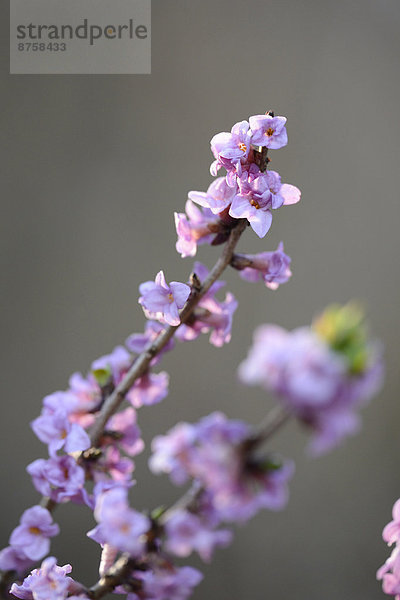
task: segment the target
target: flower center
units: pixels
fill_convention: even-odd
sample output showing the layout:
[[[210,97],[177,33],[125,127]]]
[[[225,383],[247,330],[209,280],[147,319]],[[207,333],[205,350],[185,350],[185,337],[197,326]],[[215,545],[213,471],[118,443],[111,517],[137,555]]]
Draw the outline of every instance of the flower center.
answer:
[[[124,534],[125,534],[129,533],[130,529],[130,527],[128,523],[123,523],[120,527],[120,532]]]
[[[246,152],[247,148],[246,144],[245,144],[242,142],[241,141],[238,145],[239,148],[242,152]]]
[[[270,127],[270,129],[269,127],[265,133],[265,135],[269,137],[273,136],[274,132],[274,129]]]
[[[256,200],[252,199],[250,200],[250,204],[256,208],[256,209],[260,209],[260,205],[259,204]]]
[[[175,300],[174,299],[173,294],[171,293],[169,293],[167,297],[170,304],[171,303]]]
[[[41,534],[41,530],[37,527],[36,526],[32,526],[29,528],[29,532],[34,535],[39,535]]]
[[[62,430],[60,435],[61,439],[65,439],[67,436],[67,431],[64,429]]]
[[[192,238],[197,241],[206,236],[210,234],[210,230],[212,233],[212,228],[210,228],[211,223],[205,226],[201,226],[193,227],[191,231]]]

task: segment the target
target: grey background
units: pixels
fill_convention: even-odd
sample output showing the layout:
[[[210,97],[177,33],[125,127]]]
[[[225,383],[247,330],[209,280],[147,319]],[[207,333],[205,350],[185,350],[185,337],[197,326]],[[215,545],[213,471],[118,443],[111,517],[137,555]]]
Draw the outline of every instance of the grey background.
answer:
[[[70,372],[87,369],[92,359],[111,350],[133,331],[143,331],[143,316],[137,303],[138,285],[164,267],[168,279],[185,280],[192,262],[176,254],[172,211],[183,209],[188,189],[206,189],[209,183],[209,138],[237,121],[270,108],[288,117],[289,146],[273,155],[273,165],[286,181],[300,186],[303,195],[301,204],[277,212],[270,235],[260,242],[249,230],[241,244],[242,251],[274,249],[281,238],[293,260],[293,281],[275,292],[247,284],[230,271],[225,277],[240,302],[231,344],[219,350],[209,346],[206,338],[177,348],[163,363],[171,375],[170,396],[158,408],[141,410],[140,421],[147,441],[179,420],[194,420],[216,408],[256,423],[274,402],[256,389],[244,389],[236,382],[235,369],[247,351],[255,325],[273,321],[289,328],[309,323],[314,313],[330,302],[359,298],[367,303],[375,335],[386,344],[387,373],[385,391],[364,412],[363,433],[321,460],[304,458],[305,436],[293,423],[275,440],[274,447],[297,459],[289,506],[282,514],[263,513],[238,530],[232,547],[217,553],[194,597],[223,600],[297,597],[301,600],[378,599],[383,596],[374,574],[389,553],[380,537],[395,499],[400,495],[398,374],[399,282],[398,270],[400,209],[398,187],[400,3],[396,0],[248,0],[152,0],[152,76],[8,76],[8,8],[1,3],[2,145],[2,323],[1,516],[1,538],[4,545],[21,512],[38,498],[25,473],[25,464],[47,453],[27,424],[38,414],[43,395],[66,387]],[[90,584],[96,577],[97,547],[83,535],[94,523],[85,508],[64,506],[55,513],[65,532],[52,545],[61,563],[72,561],[76,577]],[[165,479],[148,476],[145,456],[138,460],[138,484],[132,495],[137,508],[172,501],[178,492]],[[210,266],[218,255],[216,249],[201,249],[197,257]]]
[[[10,73],[17,74],[146,74],[151,73],[151,40],[150,36],[151,0],[75,0],[29,0],[12,0],[10,4]],[[74,35],[71,41],[67,28],[64,38],[65,51],[21,51],[17,48],[22,39],[17,38],[17,25],[42,24],[46,25],[59,24],[58,32],[61,37],[61,25],[69,25],[74,28],[81,27],[77,34],[83,35],[84,18],[87,26],[87,39],[80,39]],[[91,40],[91,30],[95,39],[98,34],[98,27],[104,28],[110,25],[118,32],[118,25],[128,25],[133,20],[135,33],[137,26],[148,26],[149,32],[145,39],[139,39],[135,34],[130,39],[127,29],[122,30],[121,36],[115,35],[115,39],[107,39],[104,33],[96,39]],[[46,30],[42,30],[40,42],[51,42]],[[29,43],[29,32],[25,30],[24,44]],[[36,27],[33,34],[38,35]],[[114,12],[110,14],[110,6]]]

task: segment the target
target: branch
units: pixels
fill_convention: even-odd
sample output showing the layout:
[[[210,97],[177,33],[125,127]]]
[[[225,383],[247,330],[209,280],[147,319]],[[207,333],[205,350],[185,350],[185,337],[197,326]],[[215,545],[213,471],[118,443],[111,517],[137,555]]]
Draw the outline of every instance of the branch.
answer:
[[[159,336],[155,342],[149,343],[145,349],[136,359],[129,371],[115,389],[105,401],[93,427],[91,433],[91,441],[93,446],[97,445],[101,437],[108,420],[117,410],[132,386],[136,380],[146,372],[153,358],[158,355],[168,342],[174,335],[177,329],[188,320],[196,306],[212,285],[220,276],[231,261],[237,244],[241,235],[247,226],[247,220],[240,220],[236,226],[231,232],[227,242],[221,255],[205,280],[199,287],[193,285],[191,294],[186,304],[180,313],[181,323],[176,326],[168,326]]]
[[[287,409],[278,404],[269,412],[261,423],[255,430],[253,437],[248,440],[248,442],[251,446],[253,448],[262,444],[269,440],[282,426],[288,422],[292,415]]]
[[[149,343],[145,349],[136,359],[131,368],[112,393],[106,398],[92,429],[90,437],[93,448],[97,446],[102,435],[107,422],[112,415],[117,411],[134,382],[146,372],[153,358],[159,354],[181,325],[187,322],[198,303],[204,296],[230,263],[234,254],[235,248],[248,223],[246,219],[241,219],[231,231],[222,253],[202,285],[194,273],[191,278],[192,291],[186,304],[180,312],[181,323],[176,326],[168,326],[159,336],[155,342]],[[39,504],[51,512],[56,508],[57,503],[48,497],[42,497]],[[13,579],[11,572],[2,572],[0,576],[0,598],[2,594],[2,587],[7,587],[8,581]],[[110,590],[110,579],[106,576],[101,589],[106,589],[105,594]],[[101,596],[94,595],[90,597],[96,598]],[[112,569],[119,563],[120,558]]]
[[[247,454],[252,451],[257,447],[267,441],[290,419],[291,415],[287,410],[278,405],[270,411],[260,425],[254,428],[252,435],[243,443],[243,448]],[[169,509],[164,512],[159,519],[159,524],[164,525],[176,510],[189,510],[195,506],[204,489],[196,480],[185,494],[178,499]]]
[[[242,270],[249,267],[254,267],[254,263],[250,255],[233,254],[230,265],[235,269],[240,270]]]
[[[84,592],[90,600],[97,600],[113,590],[125,580],[129,578],[130,573],[134,567],[134,561],[129,555],[123,554],[114,564],[103,577],[101,577],[97,583],[88,590]]]
[[[123,554],[114,564],[108,572],[96,584],[86,591],[86,595],[93,600],[97,600],[101,598],[125,581],[129,575],[129,571],[134,569],[133,559],[128,554]],[[287,410],[278,405],[268,413],[266,417],[260,426],[254,428],[254,432],[245,442],[244,447],[247,452],[251,452],[259,445],[269,440],[289,419],[291,415]],[[159,525],[164,525],[176,510],[189,510],[196,507],[196,504],[204,489],[196,480],[192,485],[169,509],[164,512],[158,520]]]

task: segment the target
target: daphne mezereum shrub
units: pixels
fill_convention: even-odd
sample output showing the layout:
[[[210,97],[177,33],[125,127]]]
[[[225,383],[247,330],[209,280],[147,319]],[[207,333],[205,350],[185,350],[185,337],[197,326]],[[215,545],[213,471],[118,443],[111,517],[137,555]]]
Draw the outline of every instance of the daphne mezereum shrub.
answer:
[[[9,539],[9,545],[0,552],[1,586],[3,597],[13,596],[27,600],[63,600],[67,598],[100,598],[112,590],[127,595],[129,600],[186,600],[203,575],[191,566],[177,566],[175,561],[197,552],[204,561],[211,560],[215,548],[227,546],[232,540],[232,524],[249,520],[261,509],[280,510],[288,500],[288,484],[294,470],[293,462],[263,449],[263,445],[292,416],[310,431],[309,451],[314,454],[325,452],[359,429],[359,409],[380,388],[382,377],[381,345],[370,341],[361,309],[357,305],[331,306],[309,326],[289,332],[275,325],[263,325],[255,332],[253,346],[239,368],[239,378],[244,385],[256,385],[276,395],[278,404],[261,425],[255,427],[216,412],[193,424],[179,422],[172,430],[153,439],[150,468],[154,474],[167,474],[174,484],[186,486],[185,493],[169,508],[151,507],[145,515],[130,507],[128,493],[133,483],[134,457],[145,448],[137,422],[137,409],[162,402],[168,394],[169,374],[158,369],[163,353],[171,351],[177,342],[187,342],[207,333],[211,344],[220,347],[230,341],[232,322],[238,304],[230,291],[221,300],[218,294],[225,284],[218,278],[229,265],[246,281],[261,282],[274,291],[291,277],[290,260],[281,243],[276,250],[255,254],[236,254],[236,245],[248,225],[262,239],[271,227],[273,211],[300,201],[300,191],[294,186],[282,182],[278,173],[268,170],[268,150],[279,149],[287,144],[286,119],[271,112],[235,124],[230,132],[218,133],[210,142],[215,159],[210,170],[215,177],[222,168],[227,175],[215,179],[206,192],[190,192],[185,213],[175,213],[177,236],[176,249],[184,257],[196,255],[198,244],[222,245],[222,253],[211,270],[196,262],[188,282],[167,282],[163,272],[139,286],[139,301],[147,319],[144,334],[131,334],[123,345],[93,362],[88,375],[72,374],[67,391],[58,391],[44,398],[42,412],[31,424],[33,431],[48,448],[49,457],[36,459],[26,468],[36,489],[42,496],[41,502],[25,511]],[[51,538],[60,533],[52,514],[57,505],[68,501],[84,505],[93,511],[97,526],[87,535],[103,547],[98,582],[89,587],[71,579],[71,565],[58,566],[55,558],[49,555]],[[391,583],[400,563],[395,554],[383,571],[387,589],[395,589]],[[397,542],[400,537],[399,515],[395,511],[395,525],[389,526],[388,539]],[[118,410],[126,400],[129,407]],[[30,570],[43,559],[40,567]]]

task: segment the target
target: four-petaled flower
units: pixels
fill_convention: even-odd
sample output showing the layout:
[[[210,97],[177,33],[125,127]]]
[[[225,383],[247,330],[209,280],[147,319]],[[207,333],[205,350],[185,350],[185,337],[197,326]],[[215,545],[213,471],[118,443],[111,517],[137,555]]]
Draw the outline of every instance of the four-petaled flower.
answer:
[[[195,206],[191,200],[187,200],[185,208],[187,214],[174,212],[176,230],[178,237],[176,248],[182,257],[193,256],[196,254],[198,245],[211,242],[213,235],[213,229],[216,225],[216,219],[212,212],[207,208],[202,210]]]
[[[285,117],[279,116],[271,116],[269,113],[264,115],[257,115],[250,117],[249,122],[252,133],[252,144],[265,147],[272,149],[278,149],[284,147],[287,143],[288,139],[285,125],[287,120]]]
[[[31,426],[38,438],[49,446],[49,453],[54,456],[62,447],[67,452],[84,451],[90,447],[90,440],[88,435],[82,427],[76,423],[71,423],[66,412],[62,409],[51,412],[45,407],[42,414],[31,423]]]
[[[233,199],[237,193],[237,186],[231,187],[226,183],[226,178],[220,177],[211,183],[206,193],[197,191],[193,191],[189,192],[189,199],[206,208],[210,209],[213,214],[219,214],[231,205]]]
[[[266,252],[253,255],[241,255],[239,258],[247,259],[251,264],[239,271],[240,276],[244,279],[251,282],[258,282],[261,278],[269,289],[276,290],[282,284],[287,282],[290,278],[292,274],[290,268],[291,259],[284,251],[283,242],[280,242],[276,251],[270,252]]]
[[[150,318],[154,318],[160,321],[168,323],[169,325],[176,326],[180,324],[179,309],[183,308],[190,294],[190,287],[186,284],[178,282],[172,282],[168,285],[162,270],[157,275],[155,281],[148,281],[139,285],[140,296],[138,301],[142,305],[146,315]]]
[[[115,487],[102,493],[97,498],[94,514],[99,524],[89,535],[102,543],[107,543],[116,548],[120,551],[129,553],[132,556],[139,556],[144,550],[146,541],[144,534],[150,529],[150,523],[149,519],[140,513],[130,508],[127,499],[127,489],[123,487]]]
[[[49,538],[58,535],[59,531],[58,525],[53,522],[52,517],[49,511],[41,506],[37,505],[25,511],[21,518],[20,524],[12,533],[10,539],[11,546],[21,550],[29,558],[33,560],[39,559],[47,554],[50,546]]]
[[[235,124],[232,128],[230,133],[226,132],[222,132],[214,136],[210,142],[212,152],[216,160],[211,166],[211,174],[216,175],[220,167],[224,167],[228,172],[234,170],[241,174],[241,162],[246,163],[250,151],[251,141],[251,133],[248,122],[244,120]]]
[[[270,228],[272,221],[272,195],[268,183],[268,178],[266,173],[262,173],[256,165],[252,164],[249,171],[244,172],[239,180],[239,193],[234,199],[229,210],[229,214],[235,218],[246,218],[249,222],[251,227],[260,238],[264,237]]]
[[[48,557],[43,562],[40,569],[35,569],[25,579],[22,585],[13,584],[10,591],[15,596],[23,600],[64,600],[69,597],[69,592],[80,587],[67,574],[71,572],[71,565],[67,564],[62,567],[58,566],[54,557]]]

